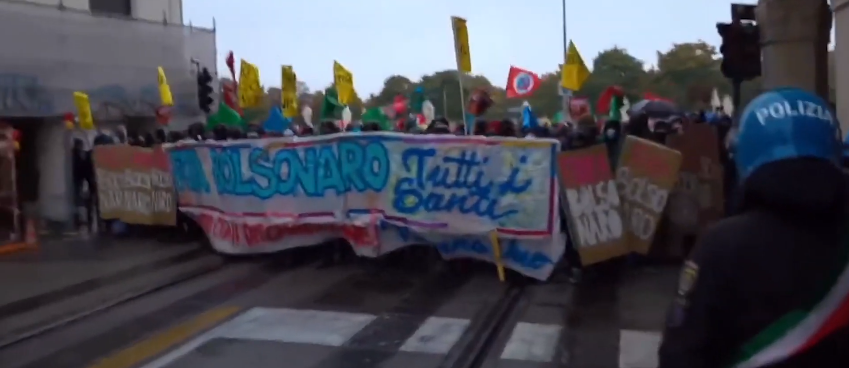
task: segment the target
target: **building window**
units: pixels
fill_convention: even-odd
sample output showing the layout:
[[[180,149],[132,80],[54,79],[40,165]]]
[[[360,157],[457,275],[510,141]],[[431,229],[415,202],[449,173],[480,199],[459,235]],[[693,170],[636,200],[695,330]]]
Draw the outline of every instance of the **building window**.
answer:
[[[89,0],[90,11],[93,13],[109,14],[118,15],[131,16],[132,14],[131,0]]]

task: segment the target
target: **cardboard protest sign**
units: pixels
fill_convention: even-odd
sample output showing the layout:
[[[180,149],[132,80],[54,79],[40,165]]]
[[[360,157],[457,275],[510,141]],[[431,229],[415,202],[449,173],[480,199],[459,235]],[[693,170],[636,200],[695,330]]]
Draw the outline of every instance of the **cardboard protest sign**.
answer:
[[[105,219],[117,219],[130,224],[159,225],[176,225],[176,202],[170,165],[168,155],[159,147],[153,149],[123,145],[94,146],[93,157],[96,173],[98,203],[101,217]]]
[[[715,127],[705,124],[687,124],[682,134],[668,136],[667,141],[667,146],[680,152],[683,157],[678,181],[670,199],[670,209],[676,209],[668,213],[672,225],[689,234],[696,234],[721,217],[724,212],[723,181],[723,170],[719,160],[720,155],[718,137]]]
[[[624,224],[619,193],[609,163],[606,145],[600,144],[587,148],[559,153],[558,158],[559,177],[564,196],[562,203],[566,211],[572,241],[579,253],[583,264],[589,265],[627,254],[629,250],[624,238]]]
[[[626,222],[626,233],[629,250],[643,254],[648,254],[653,238],[670,193],[678,179],[678,173],[681,165],[682,157],[679,152],[659,144],[632,136],[627,136],[624,140],[616,173],[616,178],[619,192],[623,200],[623,206]]]

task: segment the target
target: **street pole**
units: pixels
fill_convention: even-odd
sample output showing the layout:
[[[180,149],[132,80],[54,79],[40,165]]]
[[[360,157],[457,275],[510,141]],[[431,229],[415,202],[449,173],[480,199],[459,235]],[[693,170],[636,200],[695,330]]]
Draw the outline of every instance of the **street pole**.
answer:
[[[566,0],[562,0],[562,22],[563,44],[563,67],[561,67],[561,74],[565,66],[568,58],[568,47],[567,28],[566,5]],[[558,82],[558,90],[562,92],[562,111],[563,117],[566,121],[570,121],[569,114],[569,107],[571,96],[571,92],[562,88]]]
[[[738,78],[734,78],[732,81],[732,95],[733,117],[739,117],[742,112],[740,108],[741,94],[741,89],[742,81]],[[734,119],[735,122],[738,119]]]
[[[443,116],[445,119],[449,119],[448,115],[447,102],[447,92],[444,84],[443,83],[442,88],[442,94],[443,94],[442,98],[443,112]]]

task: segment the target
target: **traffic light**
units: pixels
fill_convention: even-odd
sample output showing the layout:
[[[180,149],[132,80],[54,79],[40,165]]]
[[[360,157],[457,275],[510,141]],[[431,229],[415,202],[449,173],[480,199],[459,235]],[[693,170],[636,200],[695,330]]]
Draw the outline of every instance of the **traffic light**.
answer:
[[[736,23],[717,23],[717,30],[722,39],[722,44],[719,49],[723,57],[721,66],[721,70],[724,76],[730,79],[743,81],[753,79],[761,75],[761,56],[759,27],[755,24],[743,24],[738,22]]]
[[[212,96],[213,92],[212,83],[213,79],[207,68],[204,67],[198,74],[197,78],[198,88],[198,96],[199,106],[201,110],[208,114],[211,112],[211,106],[214,101]]]
[[[762,59],[760,41],[760,30],[758,26],[753,24],[743,25],[742,40],[742,46],[743,70],[744,80],[752,79],[761,76],[761,71]]]

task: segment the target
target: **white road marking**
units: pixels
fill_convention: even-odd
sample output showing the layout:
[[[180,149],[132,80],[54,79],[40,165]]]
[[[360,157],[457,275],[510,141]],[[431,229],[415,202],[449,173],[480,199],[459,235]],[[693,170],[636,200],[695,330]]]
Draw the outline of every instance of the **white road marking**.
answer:
[[[377,317],[373,315],[328,311],[261,308],[253,308],[226,324],[219,327],[219,337],[238,339],[275,341],[279,342],[312,344],[337,347],[343,344]]]
[[[466,319],[461,319],[442,317],[429,317],[404,344],[400,347],[400,351],[407,352],[438,354],[446,354],[451,348],[460,338],[468,326],[470,321]]]
[[[378,317],[374,315],[343,312],[256,307],[251,309],[220,325],[192,339],[168,353],[146,364],[141,368],[162,368],[170,365],[209,341],[218,338],[226,338],[244,340],[257,340],[338,347],[343,345],[355,335]],[[502,359],[549,363],[554,357],[562,327],[558,325],[540,324],[519,322],[514,327],[500,357]],[[433,354],[446,354],[459,340],[470,324],[470,320],[444,317],[428,317],[398,350],[402,352]],[[655,368],[641,365],[624,365],[628,368]]]
[[[660,345],[662,334],[656,331],[646,331],[620,330],[619,355],[619,368],[656,368],[658,365],[658,349]]]
[[[515,326],[507,343],[501,355],[501,359],[507,359],[540,362],[550,362],[554,357],[558,340],[562,327],[558,325],[537,324],[531,323],[519,322]]]
[[[216,338],[226,338],[312,344],[330,346],[339,346],[343,344],[377,317],[373,315],[338,312],[257,307],[249,310],[229,321],[195,338],[169,353],[143,366],[143,368],[161,368],[167,366],[183,356],[188,354],[205,343]]]

